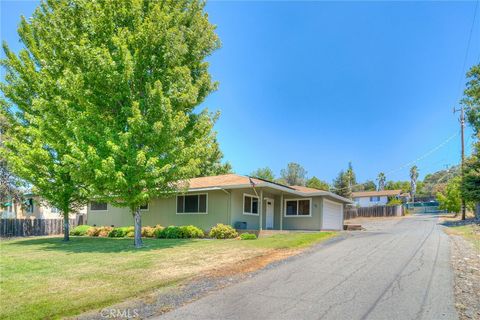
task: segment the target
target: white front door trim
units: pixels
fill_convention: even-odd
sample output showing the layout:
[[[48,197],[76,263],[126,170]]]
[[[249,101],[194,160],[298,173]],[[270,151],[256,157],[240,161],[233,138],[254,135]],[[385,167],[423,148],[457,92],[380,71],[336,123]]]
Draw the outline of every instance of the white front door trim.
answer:
[[[274,199],[269,198],[265,198],[266,202],[266,229],[273,229],[274,227]]]

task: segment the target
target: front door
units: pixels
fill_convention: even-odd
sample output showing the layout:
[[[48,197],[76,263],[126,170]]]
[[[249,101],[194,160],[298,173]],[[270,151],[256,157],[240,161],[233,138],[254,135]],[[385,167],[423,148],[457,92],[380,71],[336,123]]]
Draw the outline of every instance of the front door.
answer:
[[[273,229],[274,225],[274,200],[272,199],[266,199],[266,229]]]

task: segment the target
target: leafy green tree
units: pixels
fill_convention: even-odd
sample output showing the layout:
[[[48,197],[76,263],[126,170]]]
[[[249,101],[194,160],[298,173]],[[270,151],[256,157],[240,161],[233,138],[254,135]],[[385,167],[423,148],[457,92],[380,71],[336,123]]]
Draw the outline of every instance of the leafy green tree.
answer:
[[[480,132],[480,63],[475,65],[468,71],[467,76],[468,79],[467,86],[464,92],[464,97],[462,102],[466,108],[466,112],[468,121],[473,128],[476,135]]]
[[[260,168],[254,171],[250,174],[250,176],[255,177],[262,179],[264,179],[270,181],[274,181],[275,179],[275,177],[273,171],[268,167],[263,167],[265,168]]]
[[[473,127],[476,139],[476,145],[470,158],[465,162],[464,171],[464,177],[462,183],[461,190],[462,194],[466,200],[476,202],[477,205],[476,218],[480,220],[480,141],[480,63],[471,68],[467,74],[469,79],[464,94],[464,98],[462,102],[466,107],[468,123]]]
[[[333,192],[343,197],[347,198],[351,198],[352,193],[350,177],[348,173],[343,170],[341,170],[336,178],[333,183]]]
[[[229,162],[222,163],[223,155],[219,147],[218,143],[215,139],[212,145],[211,150],[205,160],[200,163],[199,167],[200,173],[198,176],[202,177],[205,176],[211,176],[232,173],[232,168]]]
[[[307,187],[316,189],[320,190],[329,191],[330,187],[328,183],[317,178],[318,177],[313,176],[313,177],[309,179],[306,181],[306,185]]]
[[[465,171],[463,179],[461,186],[461,192],[464,197],[466,201],[477,203],[477,207],[480,201],[480,163],[479,154],[480,142],[477,142],[476,146],[476,150],[469,159],[466,160],[465,165]],[[477,208],[476,217],[478,219],[480,219],[478,208]]]
[[[353,167],[351,162],[348,163],[348,168],[346,172],[347,177],[350,187],[351,188],[356,185],[357,185],[356,176],[355,171],[354,173]]]
[[[378,175],[377,179],[378,183],[378,190],[380,191],[385,189],[385,185],[386,177],[384,172],[380,172]]]
[[[414,198],[417,190],[417,180],[419,175],[418,172],[418,168],[415,164],[415,166],[411,167],[410,172],[410,192],[412,200],[412,202],[414,202]]]
[[[365,191],[375,191],[377,188],[374,182],[370,180],[365,181],[367,182],[362,183],[363,189]]]
[[[62,90],[68,84],[58,76],[69,72],[58,59],[67,59],[68,53],[57,49],[56,43],[64,41],[61,31],[51,27],[55,20],[48,20],[55,13],[47,12],[50,6],[45,2],[36,11],[29,22],[22,16],[18,32],[24,47],[17,55],[11,52],[7,44],[2,44],[6,58],[1,60],[0,64],[5,70],[5,81],[0,84],[3,97],[0,101],[0,116],[2,120],[2,143],[0,147],[0,157],[12,173],[26,183],[32,186],[32,191],[50,205],[59,209],[64,217],[64,240],[69,241],[69,214],[75,212],[85,204],[87,194],[83,184],[74,179],[68,166],[68,157],[73,149],[68,143],[74,129],[69,126],[67,114],[72,105],[63,99]],[[51,2],[55,6],[68,5]]]
[[[0,159],[0,207],[4,207],[8,205],[13,205],[13,203],[23,203],[24,200],[23,189],[25,186],[25,182],[12,173],[12,172],[9,168],[5,157],[1,156]],[[3,142],[4,136],[8,127],[8,123],[6,118],[5,118],[0,111],[0,150],[4,147]]]
[[[282,178],[286,181],[288,185],[305,185],[307,172],[300,164],[291,162],[292,163],[288,163],[287,168],[281,170],[281,178]]]
[[[280,184],[284,185],[288,185],[288,182],[283,178],[278,178],[274,180],[274,182]]]
[[[25,114],[22,122],[34,123],[34,127],[25,134],[25,140],[33,141],[30,152],[46,169],[34,185],[51,184],[51,172],[67,178],[58,184],[57,193],[62,189],[77,192],[79,186],[65,183],[71,181],[81,181],[89,187],[90,194],[115,206],[128,207],[134,217],[136,247],[141,246],[141,217],[139,207],[154,197],[168,195],[188,187],[187,179],[201,174],[201,164],[210,158],[216,147],[214,134],[211,130],[217,116],[205,111],[196,114],[195,109],[216,86],[208,72],[208,64],[205,60],[220,44],[214,27],[208,20],[203,1],[133,1],[101,1],[79,0],[73,2],[65,0],[44,2],[29,21],[22,20],[20,31],[28,52],[22,52],[19,59],[6,48],[9,64],[7,70],[13,70],[7,75],[13,89],[6,90],[6,94]],[[35,138],[37,126],[43,136]],[[31,87],[33,92],[25,92],[25,87]],[[20,154],[30,151],[20,148]],[[45,151],[45,142],[51,143]],[[52,186],[47,192],[54,194]],[[39,121],[42,116],[48,121]]]
[[[443,210],[447,210],[449,212],[459,213],[461,209],[462,202],[461,191],[460,192],[461,178],[456,176],[455,178],[451,179],[447,185],[444,191],[437,193],[437,199],[439,202],[439,208]]]
[[[385,185],[385,190],[397,190],[399,189],[403,191],[401,192],[410,192],[410,182],[408,181],[387,181],[387,183]]]

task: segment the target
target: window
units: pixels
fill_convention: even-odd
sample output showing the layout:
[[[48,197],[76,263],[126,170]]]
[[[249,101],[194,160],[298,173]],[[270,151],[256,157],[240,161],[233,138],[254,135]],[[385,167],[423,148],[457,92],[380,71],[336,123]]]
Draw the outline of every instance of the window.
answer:
[[[51,207],[50,211],[52,212],[50,213],[55,213],[56,214],[60,212],[58,208],[54,207]]]
[[[148,211],[149,209],[149,204],[147,203],[145,204],[140,206],[140,210],[144,211]]]
[[[259,214],[258,209],[258,197],[252,195],[244,194],[244,206],[243,204],[244,209],[242,210],[244,210],[243,214],[248,215],[257,215]]]
[[[379,202],[380,201],[380,197],[378,196],[374,196],[376,197],[370,197],[370,202]]]
[[[207,194],[198,194],[196,195],[187,195],[177,196],[177,214],[186,213],[202,213],[207,214]]]
[[[91,210],[94,211],[106,211],[107,209],[107,203],[101,202],[91,202],[90,207]]]
[[[285,216],[311,216],[311,199],[288,199],[290,200],[285,200]]]
[[[32,198],[28,198],[30,199],[27,199],[26,204],[26,209],[27,213],[33,213],[34,211],[34,203]]]

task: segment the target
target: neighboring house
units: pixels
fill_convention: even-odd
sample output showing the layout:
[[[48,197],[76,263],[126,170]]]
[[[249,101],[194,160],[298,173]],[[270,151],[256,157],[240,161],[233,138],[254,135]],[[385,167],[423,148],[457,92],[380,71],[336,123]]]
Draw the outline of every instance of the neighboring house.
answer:
[[[313,230],[343,230],[343,205],[353,203],[348,199],[344,198],[330,192],[299,186],[287,186],[260,179],[233,174],[222,175],[190,179],[188,191],[168,198],[155,198],[141,208],[142,214],[142,224],[153,226],[159,224],[163,226],[176,225],[194,225],[206,230],[218,223],[228,224],[240,229]],[[128,226],[133,225],[133,218],[128,208],[119,208],[106,203],[92,202],[88,207],[87,224],[101,226]]]
[[[384,190],[380,191],[371,191],[353,192],[352,197],[355,203],[360,207],[368,207],[380,205],[386,205],[390,198],[399,198],[403,190]]]
[[[37,196],[30,194],[25,195],[25,200],[23,204],[12,202],[6,203],[4,207],[0,209],[0,218],[11,218],[24,219],[28,218],[47,219],[54,219],[63,218],[60,212],[57,208],[49,206],[44,202]],[[79,210],[78,214],[86,214],[87,209],[86,206],[80,210]],[[75,218],[76,214],[70,214],[70,218]]]

